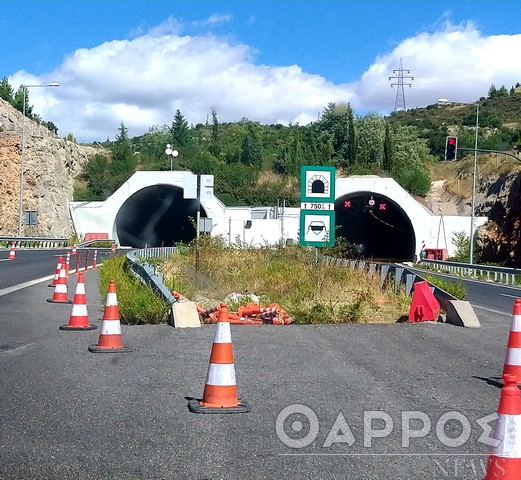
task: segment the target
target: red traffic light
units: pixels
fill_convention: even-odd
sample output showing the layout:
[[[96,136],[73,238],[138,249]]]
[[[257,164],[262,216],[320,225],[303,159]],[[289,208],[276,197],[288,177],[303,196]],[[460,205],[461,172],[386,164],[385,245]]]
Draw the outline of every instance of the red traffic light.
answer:
[[[347,208],[351,208],[352,205],[350,200],[346,200],[344,203],[344,207]]]
[[[387,204],[385,203],[380,203],[379,206],[379,211],[385,212],[387,209]]]
[[[457,137],[455,136],[447,136],[446,138],[445,155],[444,157],[446,161],[447,160],[453,161],[456,160],[457,154]]]

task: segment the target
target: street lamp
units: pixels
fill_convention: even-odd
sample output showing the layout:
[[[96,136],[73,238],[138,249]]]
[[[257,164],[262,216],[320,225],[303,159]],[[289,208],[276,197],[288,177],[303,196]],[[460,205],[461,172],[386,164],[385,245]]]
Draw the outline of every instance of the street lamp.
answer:
[[[21,140],[21,149],[20,172],[19,199],[19,207],[18,230],[18,237],[22,237],[22,226],[23,204],[23,186],[24,164],[24,153],[25,131],[25,127],[26,93],[28,88],[39,87],[58,87],[60,83],[54,82],[46,84],[22,85],[23,93],[22,119]]]
[[[474,256],[474,244],[473,239],[474,235],[475,213],[476,182],[477,172],[477,162],[478,142],[479,120],[479,102],[468,104],[477,106],[476,107],[475,141],[474,148],[473,182],[472,185],[471,210],[471,215],[470,236],[469,234],[470,243],[469,264],[472,265]],[[451,103],[446,99],[438,99],[438,104],[446,104]]]
[[[170,171],[172,171],[172,162],[173,158],[177,157],[179,153],[177,150],[173,149],[172,149],[170,144],[168,144],[166,145],[165,154],[170,157],[170,164],[171,162],[170,168],[171,166]]]

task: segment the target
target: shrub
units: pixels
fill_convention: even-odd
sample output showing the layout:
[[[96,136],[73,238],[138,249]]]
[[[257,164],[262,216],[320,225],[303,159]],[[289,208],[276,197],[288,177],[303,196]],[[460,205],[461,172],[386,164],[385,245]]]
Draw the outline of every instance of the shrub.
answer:
[[[429,283],[438,287],[460,300],[463,300],[466,296],[467,291],[459,278],[455,283],[435,276],[429,275],[426,279]]]

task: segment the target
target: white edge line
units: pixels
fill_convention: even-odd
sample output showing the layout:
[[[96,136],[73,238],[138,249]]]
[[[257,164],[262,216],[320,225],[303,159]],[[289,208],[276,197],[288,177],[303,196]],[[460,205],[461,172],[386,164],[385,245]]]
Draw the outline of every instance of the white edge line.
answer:
[[[27,287],[32,286],[37,284],[54,278],[54,275],[49,275],[51,276],[48,276],[33,280],[16,285],[0,290],[0,296],[3,296],[9,294]]]

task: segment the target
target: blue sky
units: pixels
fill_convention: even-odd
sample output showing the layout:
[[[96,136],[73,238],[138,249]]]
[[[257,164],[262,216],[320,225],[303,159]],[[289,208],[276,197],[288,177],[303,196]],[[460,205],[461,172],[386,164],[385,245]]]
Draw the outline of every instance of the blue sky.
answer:
[[[360,115],[372,110],[386,115],[393,110],[396,93],[388,79],[401,60],[414,78],[413,86],[405,89],[407,108],[429,105],[441,97],[457,101],[472,101],[486,94],[491,83],[509,86],[521,81],[521,14],[516,1],[482,0],[427,1],[357,0],[206,0],[192,1],[166,0],[24,0],[2,0],[0,23],[1,77],[7,76],[15,89],[21,84],[60,82],[60,88],[30,90],[30,100],[38,114],[59,126],[60,134],[73,133],[79,141],[113,139],[122,120],[132,136],[142,134],[154,125],[170,124],[177,107],[191,123],[204,122],[211,107],[215,107],[221,121],[235,121],[245,117],[264,123],[306,123],[316,118],[329,101],[349,102]]]

